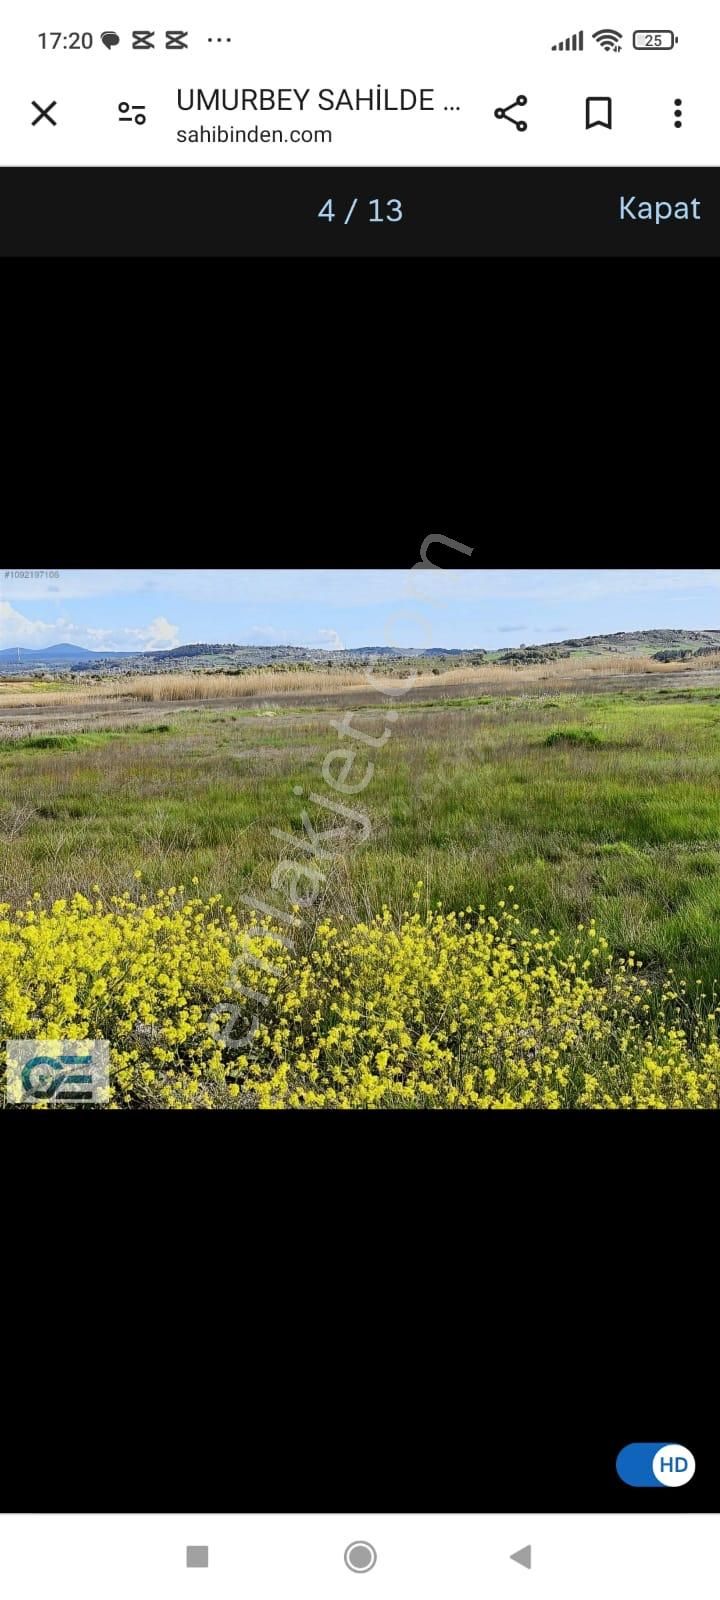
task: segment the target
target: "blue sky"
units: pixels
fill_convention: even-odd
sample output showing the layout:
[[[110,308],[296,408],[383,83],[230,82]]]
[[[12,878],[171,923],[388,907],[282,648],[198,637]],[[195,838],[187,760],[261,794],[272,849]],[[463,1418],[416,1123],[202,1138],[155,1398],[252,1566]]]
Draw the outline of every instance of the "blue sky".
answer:
[[[19,645],[35,648],[66,641],[100,649],[144,650],[195,642],[290,643],[329,649],[377,644],[494,648],[590,634],[657,627],[720,628],[720,569],[441,569],[442,548],[430,552],[439,568],[431,571],[174,569],[61,569],[58,578],[26,578],[0,574],[0,647]]]

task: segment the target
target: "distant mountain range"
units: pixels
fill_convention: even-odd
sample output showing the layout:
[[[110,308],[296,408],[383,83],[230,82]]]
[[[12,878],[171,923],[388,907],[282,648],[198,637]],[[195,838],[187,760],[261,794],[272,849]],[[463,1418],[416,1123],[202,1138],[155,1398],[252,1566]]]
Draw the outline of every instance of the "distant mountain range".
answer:
[[[326,659],[330,656],[344,657],[353,656],[361,657],[383,655],[403,657],[421,655],[461,655],[474,653],[458,648],[433,647],[428,649],[372,645],[331,651],[326,648],[313,648],[285,645],[220,645],[206,644],[186,645],[159,651],[94,651],[78,645],[60,643],[52,646],[35,649],[19,646],[0,649],[0,663],[17,663],[19,659],[24,665],[66,663],[64,664],[146,659],[151,660],[182,660],[203,657],[250,655],[267,659],[292,656],[302,659]]]
[[[196,666],[232,669],[282,663],[315,665],[328,662],[337,666],[379,656],[403,659],[428,657],[508,662],[518,664],[579,653],[588,655],[640,653],[670,658],[720,650],[720,628],[703,630],[671,629],[643,630],[572,638],[541,644],[523,644],[493,651],[481,646],[466,649],[437,646],[429,648],[374,645],[333,650],[284,645],[195,643],[157,651],[96,651],[67,641],[43,648],[16,646],[0,649],[0,671],[16,673],[30,669],[55,670],[132,667],[132,671],[158,670],[165,665],[178,667],[187,662]]]
[[[39,649],[14,646],[0,650],[0,662],[17,663],[18,659],[26,665],[37,663],[43,664],[83,662],[112,659],[129,658],[137,652],[96,652],[81,646],[68,643],[59,644]]]

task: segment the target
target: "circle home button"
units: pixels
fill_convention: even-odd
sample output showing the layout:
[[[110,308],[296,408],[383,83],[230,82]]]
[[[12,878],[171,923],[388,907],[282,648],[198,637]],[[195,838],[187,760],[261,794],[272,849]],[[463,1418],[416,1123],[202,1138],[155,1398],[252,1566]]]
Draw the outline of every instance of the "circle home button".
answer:
[[[353,1573],[367,1573],[375,1566],[377,1559],[377,1553],[374,1547],[367,1541],[355,1541],[346,1548],[344,1555],[345,1564]]]

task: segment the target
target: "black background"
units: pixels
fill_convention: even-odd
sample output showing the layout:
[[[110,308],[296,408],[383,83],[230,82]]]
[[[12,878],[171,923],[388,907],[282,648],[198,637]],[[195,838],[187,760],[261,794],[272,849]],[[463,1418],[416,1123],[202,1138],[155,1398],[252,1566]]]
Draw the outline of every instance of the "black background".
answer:
[[[713,1114],[177,1116],[83,1114],[3,1117],[3,1144],[26,1183],[8,1255],[17,1262],[23,1248],[26,1296],[14,1300],[7,1342],[18,1404],[6,1429],[5,1504],[11,1510],[444,1510],[685,1512],[718,1510],[709,1283],[693,1258],[713,1213],[710,1189],[717,1128]],[[623,1444],[646,1438],[684,1443],[697,1455],[697,1474],[680,1496],[627,1488],[614,1475],[614,1457]]]

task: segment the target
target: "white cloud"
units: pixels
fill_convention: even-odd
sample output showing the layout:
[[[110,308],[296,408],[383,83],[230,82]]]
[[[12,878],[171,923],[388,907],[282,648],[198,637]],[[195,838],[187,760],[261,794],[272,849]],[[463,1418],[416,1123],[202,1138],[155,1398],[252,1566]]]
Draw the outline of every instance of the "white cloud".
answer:
[[[5,647],[13,645],[41,646],[55,642],[62,642],[55,638],[55,625],[32,621],[17,611],[6,601],[0,601],[0,646]]]
[[[18,645],[28,648],[44,648],[54,644],[66,642],[101,651],[124,650],[140,651],[170,648],[180,643],[179,628],[163,616],[159,616],[143,627],[92,628],[74,623],[68,616],[49,622],[29,618],[5,601],[0,601],[0,649]]]
[[[173,648],[181,643],[179,627],[163,616],[158,616],[144,628],[121,630],[125,636],[134,636],[141,642],[140,647],[149,650],[167,648]]]

